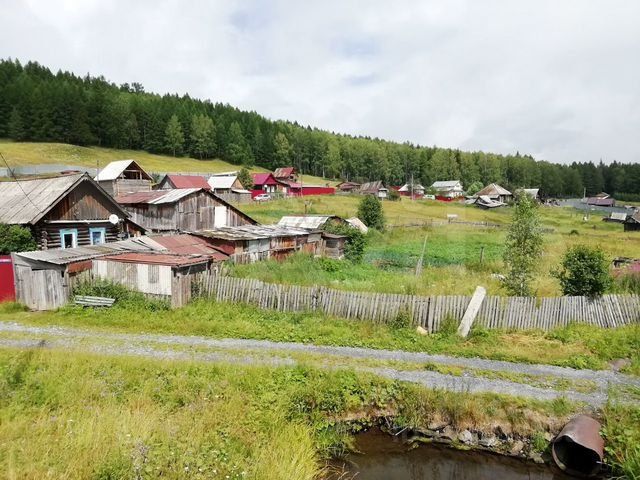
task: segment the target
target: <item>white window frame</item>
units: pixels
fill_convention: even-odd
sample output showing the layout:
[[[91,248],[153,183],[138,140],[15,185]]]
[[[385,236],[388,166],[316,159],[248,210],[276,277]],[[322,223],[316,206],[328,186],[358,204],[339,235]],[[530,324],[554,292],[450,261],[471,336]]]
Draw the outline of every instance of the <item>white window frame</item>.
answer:
[[[78,239],[78,233],[77,229],[62,229],[59,231],[60,235],[60,245],[62,249],[70,248],[74,248],[78,246],[77,237]],[[71,247],[67,247],[65,244],[64,240],[64,236],[69,234],[73,235],[72,236],[72,243]]]
[[[106,243],[106,228],[104,227],[96,227],[94,228],[90,228],[89,231],[90,244],[93,245],[102,244]],[[94,242],[93,236],[94,232],[97,232],[101,234],[101,242],[95,243]]]

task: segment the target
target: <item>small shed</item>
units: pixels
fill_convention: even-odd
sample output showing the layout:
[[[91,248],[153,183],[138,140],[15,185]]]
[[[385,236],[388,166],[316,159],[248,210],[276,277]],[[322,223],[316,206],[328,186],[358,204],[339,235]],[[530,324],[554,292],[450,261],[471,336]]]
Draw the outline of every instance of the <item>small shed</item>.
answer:
[[[157,190],[176,189],[199,188],[206,190],[212,189],[204,176],[196,175],[166,174],[156,188]]]
[[[323,243],[323,256],[334,259],[344,259],[345,248],[347,237],[340,235],[332,234],[325,232],[322,233]]]
[[[624,231],[640,231],[640,210],[636,210],[632,215],[628,215],[624,223]]]
[[[148,191],[152,190],[153,177],[148,173],[134,160],[119,160],[110,163],[96,175],[95,180],[104,190],[112,196],[117,196],[135,192]]]
[[[188,189],[158,190],[147,192],[142,192],[116,197],[116,201],[124,208],[135,222],[141,224],[150,232],[158,233],[183,232],[192,232],[219,227],[247,225],[252,225],[258,223],[240,210],[209,191],[197,188]]]
[[[67,248],[113,242],[144,233],[144,229],[132,221],[126,211],[92,179],[86,174],[78,174],[46,178],[23,180],[16,182],[0,182],[0,223],[25,226],[30,229],[40,249]]]

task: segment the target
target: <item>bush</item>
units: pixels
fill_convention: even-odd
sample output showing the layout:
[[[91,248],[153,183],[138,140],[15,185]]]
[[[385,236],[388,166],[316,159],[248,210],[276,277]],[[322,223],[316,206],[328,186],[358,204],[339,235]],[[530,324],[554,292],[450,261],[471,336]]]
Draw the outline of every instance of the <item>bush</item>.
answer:
[[[37,245],[32,236],[31,231],[27,228],[16,225],[12,225],[0,224],[0,254],[8,254],[14,252],[19,252],[35,250],[37,249]]]
[[[399,201],[401,197],[397,190],[393,189],[390,189],[388,192],[387,199],[391,201]]]
[[[95,280],[92,282],[80,282],[73,288],[73,296],[96,296],[114,298],[116,306],[130,308],[140,308],[152,311],[164,311],[170,308],[168,300],[156,300],[145,297],[142,293],[133,291],[121,285],[105,280]]]
[[[369,195],[365,195],[360,202],[358,207],[357,216],[364,222],[367,227],[375,229],[379,231],[383,231],[385,226],[385,221],[381,202],[375,196]]]
[[[608,263],[602,250],[598,248],[594,248],[584,245],[576,245],[568,249],[565,253],[560,268],[551,273],[559,280],[564,295],[571,296],[586,296],[593,297],[601,295],[606,292],[611,285],[611,280]]]
[[[338,235],[343,235],[347,237],[345,248],[345,258],[354,263],[359,263],[363,260],[366,243],[366,237],[361,231],[349,225],[341,224],[329,224],[325,229],[328,233],[332,233]]]

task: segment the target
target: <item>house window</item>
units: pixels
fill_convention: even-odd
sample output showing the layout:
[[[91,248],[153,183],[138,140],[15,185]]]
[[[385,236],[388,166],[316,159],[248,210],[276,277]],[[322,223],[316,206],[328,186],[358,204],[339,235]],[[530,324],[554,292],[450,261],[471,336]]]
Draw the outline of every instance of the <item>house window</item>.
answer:
[[[60,240],[61,248],[65,249],[68,248],[72,248],[77,247],[77,229],[61,229],[60,232]]]
[[[106,229],[104,228],[90,228],[90,244],[93,245],[101,244],[105,243]]]

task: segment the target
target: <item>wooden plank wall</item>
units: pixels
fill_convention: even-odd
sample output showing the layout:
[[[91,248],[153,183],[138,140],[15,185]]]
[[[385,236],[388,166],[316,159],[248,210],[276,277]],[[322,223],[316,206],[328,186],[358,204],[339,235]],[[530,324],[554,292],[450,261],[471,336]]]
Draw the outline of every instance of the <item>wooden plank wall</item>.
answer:
[[[182,306],[193,297],[209,297],[218,301],[253,304],[261,308],[292,312],[315,311],[340,318],[366,320],[378,323],[388,323],[407,316],[414,325],[420,325],[431,333],[437,332],[448,318],[456,322],[460,321],[470,300],[471,296],[422,296],[342,291],[317,286],[309,287],[290,285],[270,284],[257,280],[211,275],[207,271],[187,277],[174,278],[173,292],[180,292],[180,298],[173,301],[175,306]],[[597,299],[582,297],[531,298],[487,296],[481,308],[475,324],[492,329],[537,329],[548,330],[574,322],[586,323],[607,328],[640,323],[640,295],[606,295]]]
[[[16,283],[16,300],[33,310],[52,310],[64,306],[68,301],[70,288],[69,290],[68,279],[64,272],[57,270],[33,270],[29,267],[16,265],[15,269]]]

